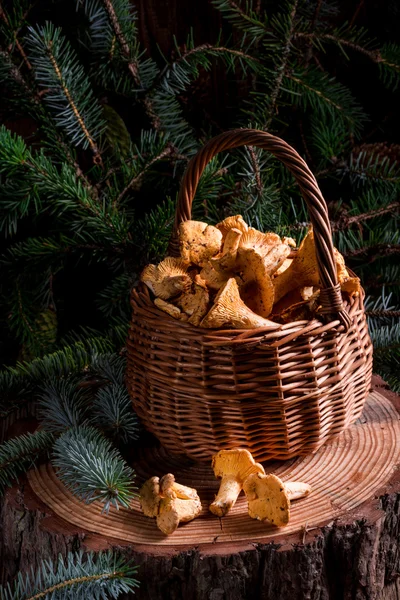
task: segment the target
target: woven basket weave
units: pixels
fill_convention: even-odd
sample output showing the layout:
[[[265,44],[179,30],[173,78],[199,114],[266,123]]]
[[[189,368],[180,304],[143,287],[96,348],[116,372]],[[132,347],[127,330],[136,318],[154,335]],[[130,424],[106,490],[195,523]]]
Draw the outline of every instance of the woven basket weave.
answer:
[[[258,130],[243,129],[226,132],[210,140],[190,162],[182,180],[169,255],[178,255],[177,230],[179,223],[191,218],[191,207],[199,179],[206,165],[218,152],[244,145],[256,146],[268,150],[284,163],[294,176],[306,201],[313,226],[319,273],[322,284],[320,313],[311,321],[299,321],[266,329],[240,330],[214,330],[198,328],[174,319],[155,307],[146,286],[133,289],[131,297],[132,317],[127,345],[127,384],[136,411],[146,428],[154,434],[165,448],[174,454],[184,454],[196,460],[208,460],[217,450],[237,447],[248,448],[257,460],[286,459],[315,451],[329,438],[339,433],[359,417],[370,386],[372,367],[372,351],[363,304],[363,293],[347,302],[343,300],[337,280],[331,232],[326,205],[314,177],[304,161],[293,148],[279,138]]]

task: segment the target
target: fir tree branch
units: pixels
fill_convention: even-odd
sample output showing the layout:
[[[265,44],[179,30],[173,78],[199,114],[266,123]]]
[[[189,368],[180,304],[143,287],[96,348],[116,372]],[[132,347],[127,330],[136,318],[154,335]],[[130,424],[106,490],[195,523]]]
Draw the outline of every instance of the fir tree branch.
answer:
[[[254,149],[252,146],[248,146],[248,151],[250,155],[252,164],[254,169],[254,173],[255,177],[257,190],[259,194],[261,194],[263,189],[262,181],[261,180],[260,169],[256,154],[255,153]]]
[[[173,149],[171,145],[167,144],[163,151],[147,163],[141,171],[140,173],[133,177],[121,192],[115,201],[115,204],[119,204],[128,191],[133,190],[131,189],[136,188],[143,178],[146,172],[157,162],[168,156],[169,156],[173,153]]]
[[[258,17],[259,10],[246,12],[233,0],[213,0],[214,5],[223,15],[230,22],[239,29],[246,32],[256,40],[271,33],[268,29],[265,23],[262,22]]]
[[[54,599],[74,598],[74,600],[86,600],[90,598],[101,600],[108,598],[117,598],[122,593],[132,592],[139,586],[138,581],[134,577],[138,569],[130,561],[126,562],[123,557],[111,550],[96,554],[91,552],[84,555],[81,550],[77,553],[69,552],[65,558],[60,554],[56,565],[50,560],[42,561],[36,573],[32,570],[28,576],[19,573],[12,590],[10,584],[6,587],[0,586],[0,600],[38,600],[42,598]]]
[[[32,66],[22,46],[17,37],[17,36],[16,32],[13,32],[13,36],[14,42],[25,64],[30,71],[32,70]],[[7,15],[2,6],[0,1],[0,16],[8,27],[10,26],[9,21]]]
[[[109,17],[112,26],[116,37],[119,43],[123,54],[128,62],[128,69],[136,85],[140,87],[140,79],[138,65],[137,61],[132,60],[131,52],[127,41],[124,35],[116,14],[114,7],[111,0],[102,0]]]
[[[396,201],[386,206],[363,213],[356,215],[349,216],[346,214],[342,214],[339,219],[335,222],[331,222],[331,226],[333,231],[342,230],[347,228],[351,225],[360,223],[368,220],[374,218],[381,216],[388,213],[394,213],[400,209],[400,202]]]
[[[280,64],[276,69],[276,73],[275,80],[272,86],[272,90],[270,95],[269,114],[266,124],[266,128],[268,131],[275,114],[277,101],[282,85],[284,75],[286,71],[290,53],[294,29],[294,24],[297,8],[298,0],[294,0],[289,17],[289,25],[281,54],[281,60]]]
[[[370,263],[377,259],[381,256],[388,256],[394,254],[400,253],[400,244],[395,244],[383,243],[380,244],[352,249],[344,250],[342,253],[347,257],[353,257],[362,255],[367,254],[371,254],[369,261]]]
[[[135,486],[133,482],[134,472],[125,462],[120,454],[106,438],[96,429],[92,427],[82,426],[65,431],[55,442],[53,463],[57,470],[59,477],[70,491],[87,503],[98,501],[104,503],[104,511],[108,512],[111,506],[118,509],[120,505],[128,508],[134,495]]]
[[[31,467],[37,458],[50,450],[54,439],[53,434],[43,431],[37,431],[37,432],[25,434],[10,440],[0,445],[0,494],[4,491],[7,486],[22,473]]]
[[[95,135],[100,134],[104,126],[101,113],[101,107],[94,97],[92,90],[74,51],[69,43],[61,34],[61,30],[48,23],[44,26],[36,29],[29,27],[28,43],[37,81],[45,89],[49,88],[50,92],[44,96],[45,101],[55,112],[55,120],[67,133],[75,144],[92,149],[95,164],[102,166],[102,159]]]
[[[332,34],[315,32],[299,32],[294,33],[294,39],[303,39],[311,41],[321,40],[322,41],[326,40],[331,41],[335,43],[340,46],[344,46],[349,48],[359,53],[363,54],[369,58],[375,63],[386,62],[381,56],[379,50],[370,50],[350,40]]]
[[[55,72],[61,88],[74,114],[79,125],[83,132],[94,155],[95,161],[98,164],[102,165],[102,158],[98,147],[92,136],[88,130],[84,121],[65,82],[59,66],[52,51],[53,47],[52,41],[48,45],[48,55]]]

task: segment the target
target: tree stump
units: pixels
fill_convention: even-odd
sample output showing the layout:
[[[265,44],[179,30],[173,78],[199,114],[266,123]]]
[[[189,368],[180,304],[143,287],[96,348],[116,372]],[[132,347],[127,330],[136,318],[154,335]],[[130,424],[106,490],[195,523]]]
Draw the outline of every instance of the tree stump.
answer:
[[[64,488],[49,465],[43,465],[29,473],[27,478],[8,492],[2,502],[0,517],[0,571],[3,581],[11,579],[17,570],[27,571],[43,558],[55,558],[57,554],[80,548],[99,550],[114,546],[138,564],[141,586],[134,597],[144,600],[242,600],[246,599],[337,600],[357,599],[386,600],[400,599],[400,422],[399,417],[400,399],[385,388],[381,379],[375,377],[373,391],[367,401],[362,418],[353,426],[312,455],[285,462],[265,465],[267,471],[274,471],[284,480],[302,480],[311,484],[313,491],[309,497],[293,502],[289,525],[282,529],[250,519],[243,494],[226,518],[219,519],[209,513],[207,508],[219,485],[209,466],[170,456],[160,448],[147,449],[135,465],[139,485],[149,476],[173,472],[178,482],[196,487],[204,505],[202,514],[195,520],[180,527],[172,536],[166,537],[156,527],[155,521],[143,516],[135,499],[130,510],[111,511],[108,516],[102,514],[100,506],[82,504]]]

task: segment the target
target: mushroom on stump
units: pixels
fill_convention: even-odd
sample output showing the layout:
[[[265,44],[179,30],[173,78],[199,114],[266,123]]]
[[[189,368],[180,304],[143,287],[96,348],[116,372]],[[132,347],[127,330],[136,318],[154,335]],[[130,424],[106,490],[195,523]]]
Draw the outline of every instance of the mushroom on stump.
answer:
[[[220,517],[225,516],[234,505],[243,487],[244,482],[252,473],[266,474],[261,464],[255,462],[250,452],[244,449],[233,449],[231,450],[222,450],[212,457],[212,466],[216,477],[222,478],[219,490],[215,499],[209,507],[209,510],[214,514]]]
[[[141,508],[145,516],[156,518],[158,528],[166,535],[172,534],[177,528],[180,522],[187,522],[197,517],[200,513],[202,509],[201,502],[196,490],[192,488],[176,483],[173,475],[169,473],[160,479],[157,477],[152,477],[145,482],[139,492]]]
[[[266,475],[262,473],[253,473],[246,478],[243,485],[243,489],[246,495],[248,502],[248,511],[250,517],[263,521],[267,520],[279,527],[285,525],[289,522],[290,514],[290,501],[307,496],[311,491],[311,486],[301,482],[289,482],[283,483],[281,479],[273,474]]]

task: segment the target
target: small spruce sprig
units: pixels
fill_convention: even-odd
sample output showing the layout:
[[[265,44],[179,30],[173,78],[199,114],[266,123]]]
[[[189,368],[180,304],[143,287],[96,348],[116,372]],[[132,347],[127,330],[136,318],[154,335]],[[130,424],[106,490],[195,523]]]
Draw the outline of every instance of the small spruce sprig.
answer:
[[[69,552],[65,558],[60,554],[55,564],[52,560],[42,560],[40,567],[25,575],[19,573],[16,582],[12,585],[0,586],[0,600],[59,600],[70,598],[77,600],[86,600],[90,598],[94,600],[106,600],[110,598],[118,598],[120,594],[132,592],[140,585],[136,578],[137,568],[131,561],[126,562],[121,555],[111,550],[107,552],[101,552],[96,555],[92,552],[85,554],[81,552]]]

